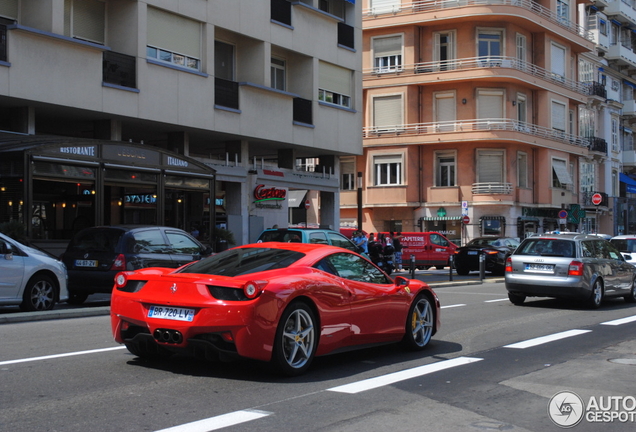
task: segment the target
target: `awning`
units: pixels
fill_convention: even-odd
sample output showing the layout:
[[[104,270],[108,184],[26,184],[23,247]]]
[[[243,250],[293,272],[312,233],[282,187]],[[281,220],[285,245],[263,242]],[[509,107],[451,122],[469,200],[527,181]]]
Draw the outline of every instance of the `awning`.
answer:
[[[504,221],[507,219],[503,216],[483,216],[480,218],[480,222],[482,220],[499,220]]]
[[[623,173],[620,173],[619,177],[620,181],[626,185],[626,192],[629,193],[636,193],[636,180],[633,179],[627,175]]]
[[[344,0],[350,3],[355,4],[355,0]]]
[[[287,194],[288,200],[288,208],[297,208],[304,205],[305,199],[306,193],[307,195],[307,190],[289,190]]]
[[[552,166],[555,173],[558,179],[561,184],[573,184],[573,182],[569,172],[567,170],[565,161],[557,160],[553,160]]]
[[[463,216],[447,216],[443,217],[420,217],[419,220],[422,221],[438,221],[457,220],[461,220]]]

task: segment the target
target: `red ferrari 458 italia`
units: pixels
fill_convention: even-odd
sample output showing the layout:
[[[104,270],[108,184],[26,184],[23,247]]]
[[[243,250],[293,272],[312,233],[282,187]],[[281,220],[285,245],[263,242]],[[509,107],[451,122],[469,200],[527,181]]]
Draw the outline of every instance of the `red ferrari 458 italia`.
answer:
[[[434,291],[425,283],[399,276],[393,280],[367,259],[355,253],[338,247],[314,244],[272,242],[252,244],[234,248],[177,269],[152,268],[120,273],[116,276],[111,303],[112,332],[117,342],[125,344],[130,352],[142,358],[162,358],[178,351],[210,359],[226,359],[237,356],[271,362],[282,374],[293,376],[305,372],[315,357],[348,349],[384,343],[402,342],[408,349],[419,350],[426,346],[440,326],[440,303]]]

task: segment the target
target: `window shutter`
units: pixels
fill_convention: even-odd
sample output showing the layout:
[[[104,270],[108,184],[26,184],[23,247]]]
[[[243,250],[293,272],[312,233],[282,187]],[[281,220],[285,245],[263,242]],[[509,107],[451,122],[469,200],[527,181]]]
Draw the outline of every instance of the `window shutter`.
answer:
[[[565,49],[555,45],[551,45],[551,72],[560,76],[565,77]]]
[[[456,106],[454,94],[448,94],[444,95],[436,95],[435,99],[436,105],[436,122],[452,121],[456,119],[456,115],[455,110]]]
[[[351,85],[351,71],[347,69],[325,62],[320,62],[319,81],[319,87],[321,89],[348,96],[352,96]]]
[[[478,96],[478,117],[481,119],[500,119],[504,117],[503,112],[503,92],[499,91],[479,91]]]
[[[147,44],[155,47],[164,49],[171,52],[184,55],[198,59],[201,59],[201,27],[200,23],[180,16],[149,7],[148,12],[147,27],[148,31],[147,38]]]
[[[503,152],[496,152],[480,151],[478,154],[478,169],[477,174],[479,183],[493,182],[498,183],[503,182]]]
[[[403,125],[402,114],[402,95],[390,95],[392,96],[377,97],[373,98],[373,126],[379,129],[394,129],[399,125]]]
[[[17,19],[18,15],[18,0],[0,0],[0,16],[11,19]]]
[[[563,104],[553,101],[552,104],[552,128],[557,130],[566,131],[566,108]]]
[[[374,38],[373,41],[374,57],[381,57],[397,55],[402,55],[402,36],[395,36],[393,37]]]

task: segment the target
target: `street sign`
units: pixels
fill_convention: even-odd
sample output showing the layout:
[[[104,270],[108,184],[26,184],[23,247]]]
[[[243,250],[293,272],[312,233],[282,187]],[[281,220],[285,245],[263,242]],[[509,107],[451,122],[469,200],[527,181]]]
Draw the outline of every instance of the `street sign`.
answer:
[[[470,221],[470,220],[469,216],[465,215],[464,217],[463,215],[462,221],[464,224],[468,224]]]
[[[560,210],[558,213],[559,220],[560,219],[566,219],[568,215],[567,211],[565,210]]]
[[[594,193],[592,196],[591,200],[592,202],[595,206],[599,206],[602,202],[603,198],[601,194],[599,193]]]
[[[310,201],[308,198],[305,202],[305,209],[309,209],[310,207]]]

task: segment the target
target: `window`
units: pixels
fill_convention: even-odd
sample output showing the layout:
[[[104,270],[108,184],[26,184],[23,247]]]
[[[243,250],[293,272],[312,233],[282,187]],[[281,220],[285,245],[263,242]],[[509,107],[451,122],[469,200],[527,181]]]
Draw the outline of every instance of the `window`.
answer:
[[[523,188],[528,188],[528,180],[527,176],[528,170],[528,158],[527,153],[523,152],[518,152],[517,157],[517,181],[518,187]]]
[[[614,45],[618,44],[619,38],[620,27],[612,22],[611,26],[610,37],[610,45]]]
[[[198,71],[200,67],[201,49],[201,26],[199,22],[154,8],[148,6],[147,41],[147,58]]]
[[[345,2],[342,0],[319,0],[319,9],[330,14],[338,17],[345,20],[345,8],[344,10]]]
[[[565,57],[566,51],[564,47],[551,43],[551,70],[553,78],[560,81],[564,81],[566,76],[565,67]]]
[[[373,124],[376,132],[384,132],[395,131],[403,125],[403,108],[402,95],[390,95],[388,96],[378,96],[372,98],[373,110]]]
[[[477,114],[479,119],[500,119],[504,118],[504,91],[502,90],[478,89],[477,94]]]
[[[591,109],[584,107],[579,107],[579,134],[584,137],[591,138],[595,136],[595,111]]]
[[[525,95],[523,94],[517,94],[516,107],[517,105],[517,119],[519,122],[526,123],[527,121],[527,100]]]
[[[373,44],[374,64],[375,72],[378,73],[400,71],[402,68],[402,35],[396,36],[372,38]]]
[[[353,158],[342,158],[340,163],[341,179],[342,177],[341,186],[341,190],[353,190],[357,189],[356,181],[355,162]]]
[[[601,19],[599,19],[599,31],[601,35],[607,36],[607,23],[605,20]]]
[[[568,172],[566,161],[562,159],[552,159],[552,186],[555,188],[559,188],[566,189],[568,185],[572,185],[573,183],[572,178],[569,171]]]
[[[234,46],[230,44],[219,41],[215,41],[215,77],[230,81],[234,81]]]
[[[490,58],[495,57],[500,57],[502,54],[502,32],[497,30],[479,30],[477,39],[478,49],[478,57],[486,57]]]
[[[455,59],[455,31],[450,31],[446,32],[435,33],[435,48],[433,54],[433,60],[439,62],[439,70],[445,70],[452,69],[452,65],[450,61]]]
[[[435,122],[437,122],[436,131],[454,131],[455,127],[454,121],[456,120],[456,101],[455,92],[445,92],[443,93],[434,93],[434,99],[435,103],[434,108],[434,114]]]
[[[105,43],[105,2],[98,0],[64,0],[64,32],[65,36],[71,37],[101,44]]]
[[[352,280],[370,283],[381,284],[390,284],[391,282],[384,273],[365,259],[349,253],[336,253],[326,258],[331,266],[326,266],[327,268],[331,267],[335,269],[337,273],[340,277]]]
[[[279,59],[272,57],[271,60],[271,86],[272,88],[284,91],[286,90],[285,80],[286,64],[284,60]]]
[[[2,0],[0,3],[0,17],[3,17],[14,20],[17,20],[18,16],[18,8],[19,10],[18,0]]]
[[[454,152],[436,152],[436,180],[435,185],[441,187],[451,187],[456,185],[456,157]]]
[[[526,40],[526,36],[525,36],[521,34],[517,33],[516,38],[516,57],[519,61],[524,62],[526,61],[527,44]]]
[[[583,161],[580,164],[580,190],[583,192],[593,192],[595,189],[595,163]]]
[[[611,141],[612,151],[617,152],[619,151],[618,130],[619,128],[619,123],[618,118],[612,116],[611,121]]]
[[[590,62],[581,58],[579,61],[579,81],[588,83],[594,82],[594,65]]]
[[[477,150],[477,183],[502,183],[504,180],[504,158],[505,154],[504,150]]]
[[[350,70],[325,62],[320,62],[319,77],[319,92],[318,97],[319,101],[348,108],[351,108],[352,81],[351,76],[352,75]]]
[[[552,128],[561,132],[565,132],[566,128],[566,105],[560,102],[556,101],[552,101],[552,109],[551,113],[552,117]]]
[[[559,20],[563,22],[568,22],[569,20],[569,4],[567,1],[561,0],[557,0],[557,15]]]
[[[374,175],[374,186],[387,186],[402,185],[402,168],[403,164],[402,159],[402,155],[378,155],[373,157]]]

